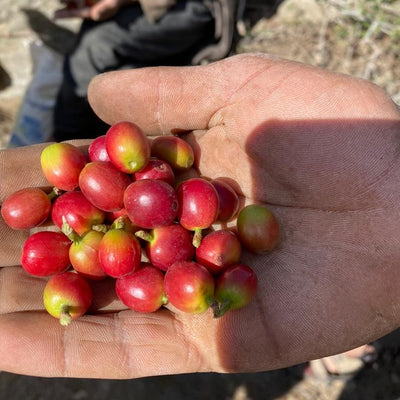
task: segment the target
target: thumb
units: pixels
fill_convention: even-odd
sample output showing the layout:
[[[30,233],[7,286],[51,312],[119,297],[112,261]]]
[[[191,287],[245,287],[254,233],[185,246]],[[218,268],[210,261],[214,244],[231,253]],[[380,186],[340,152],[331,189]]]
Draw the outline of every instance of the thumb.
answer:
[[[100,2],[89,8],[90,18],[94,21],[102,21],[108,19],[112,17],[118,12],[119,8],[106,2]]]
[[[86,19],[90,18],[90,7],[85,7],[83,8],[70,9],[66,8],[56,10],[53,16],[54,19],[58,19],[79,18]]]
[[[134,121],[150,135],[168,134],[173,130],[181,131],[200,130],[206,129],[213,125],[221,123],[221,121],[215,121],[215,113],[228,104],[231,97],[239,87],[245,83],[246,79],[265,67],[265,58],[247,55],[232,57],[219,62],[204,66],[176,67],[153,67],[112,72],[100,75],[93,79],[89,87],[89,101],[96,114],[107,123],[112,124],[122,120],[129,120]]]

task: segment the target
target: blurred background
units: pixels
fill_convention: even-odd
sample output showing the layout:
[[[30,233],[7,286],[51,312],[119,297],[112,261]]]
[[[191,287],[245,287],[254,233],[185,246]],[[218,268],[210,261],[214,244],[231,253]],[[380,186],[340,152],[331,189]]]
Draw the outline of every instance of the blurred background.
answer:
[[[344,373],[333,375],[328,374],[322,363],[318,361],[281,370],[254,374],[197,374],[156,377],[124,381],[75,379],[53,379],[22,376],[0,372],[0,399],[15,400],[45,400],[50,399],[67,400],[175,399],[290,400],[379,400],[400,400],[399,332],[396,331],[374,343],[377,350],[377,358],[365,364],[361,362],[348,368]],[[400,104],[400,0],[266,0],[270,6],[261,20],[241,37],[237,44],[236,52],[263,52],[363,78],[372,81],[386,90],[396,104]],[[54,62],[59,62],[60,56],[66,52],[71,45],[80,21],[70,20],[54,22],[51,17],[60,4],[54,0],[0,0],[0,148],[6,147],[27,88],[31,81],[38,47],[45,45],[53,51]]]

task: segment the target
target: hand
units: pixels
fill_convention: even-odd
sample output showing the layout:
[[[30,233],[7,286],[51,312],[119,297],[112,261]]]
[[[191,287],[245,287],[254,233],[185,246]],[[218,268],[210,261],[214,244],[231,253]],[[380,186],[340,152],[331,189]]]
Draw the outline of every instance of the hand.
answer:
[[[100,21],[112,18],[119,10],[119,9],[136,0],[99,0],[91,6],[82,6],[74,7],[78,0],[63,0],[63,2],[67,4],[67,7],[56,11],[54,15],[55,19],[75,18],[90,19],[94,21]],[[68,7],[69,4],[73,7]]]
[[[273,210],[281,224],[282,238],[279,248],[269,255],[244,254],[243,258],[259,275],[259,288],[255,299],[246,307],[214,321],[210,312],[195,316],[164,310],[144,316],[125,309],[103,288],[108,282],[98,283],[96,311],[77,320],[66,329],[44,312],[40,297],[44,280],[28,277],[18,265],[22,235],[2,227],[0,231],[1,288],[0,293],[0,369],[31,375],[121,378],[202,371],[247,372],[279,368],[341,352],[373,340],[396,328],[399,324],[400,276],[398,272],[400,235],[398,226],[400,170],[398,152],[399,113],[383,91],[369,83],[300,64],[259,55],[240,55],[207,66],[178,68],[151,68],[109,73],[95,78],[89,90],[91,104],[100,117],[109,123],[127,119],[134,121],[152,135],[167,134],[172,131],[189,131],[187,138],[195,146],[200,172],[209,177],[225,177],[235,181],[246,202],[263,202]],[[46,184],[39,177],[38,157],[41,146],[2,152],[0,160],[1,185],[0,198],[21,186]]]

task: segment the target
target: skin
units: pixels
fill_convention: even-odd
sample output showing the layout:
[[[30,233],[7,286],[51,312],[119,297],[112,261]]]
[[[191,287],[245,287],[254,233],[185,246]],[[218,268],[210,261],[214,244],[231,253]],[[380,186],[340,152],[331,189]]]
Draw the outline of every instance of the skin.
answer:
[[[91,7],[85,7],[70,9],[64,8],[56,11],[53,18],[60,19],[71,18],[75,18],[90,19],[94,21],[102,21],[111,18],[118,12],[120,8],[138,0],[100,0]],[[72,0],[62,0],[62,2],[66,4],[75,2]]]
[[[252,266],[258,275],[259,285],[256,296],[250,304],[241,310],[229,312],[222,318],[213,321],[211,311],[195,316],[164,309],[150,315],[139,315],[124,309],[105,287],[110,281],[100,282],[94,291],[94,312],[75,321],[66,330],[44,312],[40,301],[43,279],[29,277],[17,266],[23,234],[0,225],[0,239],[0,369],[25,374],[52,376],[122,378],[203,371],[244,372],[275,369],[345,351],[371,341],[395,329],[400,323],[400,235],[398,219],[400,204],[399,112],[385,93],[370,83],[300,64],[259,55],[241,55],[207,66],[179,68],[153,68],[109,73],[95,78],[89,89],[90,102],[100,117],[109,123],[131,119],[151,135],[167,134],[172,131],[191,131],[186,137],[195,145],[200,172],[209,178],[227,177],[241,190],[243,203],[263,202],[275,213],[282,227],[282,237],[278,248],[269,255],[252,255],[244,252],[242,262]],[[38,153],[42,145],[0,152],[0,198],[21,187],[44,184],[37,164]]]

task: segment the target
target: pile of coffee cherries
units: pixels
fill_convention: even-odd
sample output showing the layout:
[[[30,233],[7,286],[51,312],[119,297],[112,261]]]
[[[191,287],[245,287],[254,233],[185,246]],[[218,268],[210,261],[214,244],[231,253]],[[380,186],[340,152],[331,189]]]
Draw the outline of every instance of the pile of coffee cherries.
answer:
[[[31,275],[49,277],[44,290],[43,298],[45,309],[65,326],[90,310],[93,297],[90,281],[113,277],[117,296],[126,306],[138,312],[154,312],[168,303],[186,313],[201,313],[211,308],[215,317],[220,317],[228,311],[242,308],[250,302],[257,289],[257,276],[251,268],[241,262],[242,246],[254,252],[272,251],[279,242],[279,226],[273,214],[264,206],[255,204],[240,208],[238,195],[224,179],[212,180],[197,176],[177,178],[194,166],[194,152],[189,143],[177,136],[161,136],[150,140],[135,123],[123,121],[112,125],[106,134],[94,140],[89,147],[87,156],[80,148],[68,143],[53,143],[44,148],[40,158],[43,174],[54,189],[48,193],[39,188],[27,188],[19,190],[7,197],[1,208],[2,217],[10,228],[30,230],[51,219],[56,229],[37,229],[26,240],[22,250],[21,265]],[[228,228],[228,222],[237,219],[232,228]],[[216,223],[225,228],[215,229]]]

